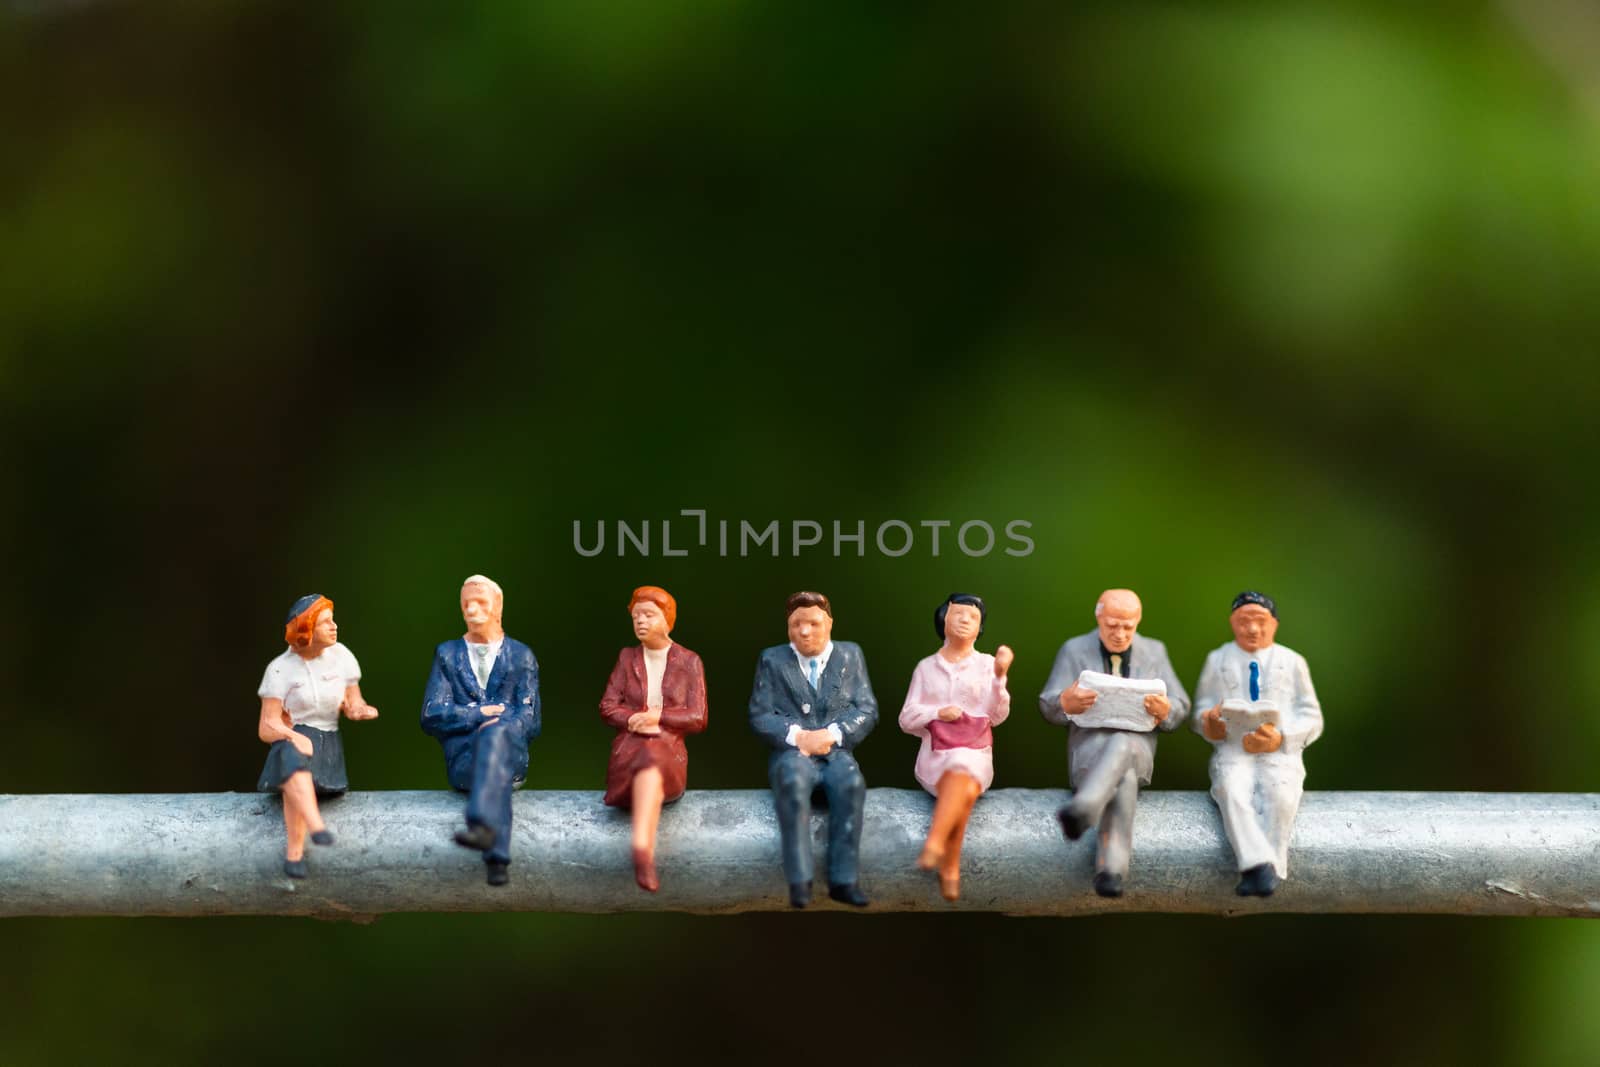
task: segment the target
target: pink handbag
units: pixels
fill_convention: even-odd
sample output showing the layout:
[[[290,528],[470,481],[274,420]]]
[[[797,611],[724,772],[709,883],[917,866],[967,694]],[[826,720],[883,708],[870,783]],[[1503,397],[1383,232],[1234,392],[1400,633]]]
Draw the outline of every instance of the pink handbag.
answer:
[[[938,750],[957,748],[983,748],[992,746],[992,729],[988,717],[974,716],[963,713],[960,718],[952,722],[935,719],[928,727],[932,748]]]

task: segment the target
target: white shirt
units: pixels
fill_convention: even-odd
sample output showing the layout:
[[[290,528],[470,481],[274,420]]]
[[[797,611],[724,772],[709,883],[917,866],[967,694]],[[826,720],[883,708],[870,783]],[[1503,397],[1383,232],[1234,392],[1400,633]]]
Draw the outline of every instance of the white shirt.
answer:
[[[486,688],[488,680],[502,647],[504,638],[485,643],[475,643],[469,640],[465,640],[469,662],[480,687]]]
[[[811,677],[810,661],[815,658],[817,664],[816,675],[818,686],[825,671],[834,648],[831,638],[818,655],[811,657],[805,656],[791,641],[790,646],[796,656],[802,677],[809,682]],[[797,724],[792,724],[787,732],[785,740],[788,745],[797,747],[797,736],[802,728]],[[843,739],[841,729],[835,724],[829,724],[827,728],[836,746],[842,745]],[[810,704],[802,706],[804,711],[810,711]]]
[[[661,709],[663,705],[662,690],[662,679],[667,658],[671,645],[670,644],[660,649],[643,648],[643,652],[647,685],[647,696],[646,705],[647,709]]]
[[[313,659],[307,660],[290,648],[267,664],[257,697],[280,699],[293,723],[329,732],[337,730],[340,709],[346,688],[359,682],[360,668],[353,654],[342,644],[335,643]]]

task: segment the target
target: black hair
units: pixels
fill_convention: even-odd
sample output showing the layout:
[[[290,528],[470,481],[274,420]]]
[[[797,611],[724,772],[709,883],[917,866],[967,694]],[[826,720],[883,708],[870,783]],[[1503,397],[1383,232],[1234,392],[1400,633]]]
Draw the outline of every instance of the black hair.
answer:
[[[1265,608],[1276,619],[1277,613],[1275,603],[1270,596],[1254,591],[1246,591],[1241,593],[1233,599],[1230,609],[1230,614],[1246,604],[1253,604]]]
[[[946,599],[934,612],[934,627],[936,634],[942,642],[945,637],[945,620],[949,605],[955,604],[978,607],[980,614],[980,637],[986,624],[987,610],[981,597],[972,594],[952,593]]]

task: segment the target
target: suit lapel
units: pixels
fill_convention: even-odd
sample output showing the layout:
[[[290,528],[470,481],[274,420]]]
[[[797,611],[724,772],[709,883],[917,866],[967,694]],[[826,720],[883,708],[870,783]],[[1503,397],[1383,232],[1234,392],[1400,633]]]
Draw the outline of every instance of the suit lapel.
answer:
[[[454,668],[458,676],[457,680],[458,684],[462,689],[483,699],[483,691],[479,685],[470,661],[470,654],[466,640],[463,638],[456,641],[454,651]]]
[[[816,697],[816,703],[819,708],[826,708],[839,688],[842,678],[844,656],[842,650],[836,645],[833,652],[819,679]]]
[[[782,673],[794,696],[796,707],[807,706],[815,706],[818,702],[816,695],[800,670],[797,657],[792,647],[784,646],[780,657]]]

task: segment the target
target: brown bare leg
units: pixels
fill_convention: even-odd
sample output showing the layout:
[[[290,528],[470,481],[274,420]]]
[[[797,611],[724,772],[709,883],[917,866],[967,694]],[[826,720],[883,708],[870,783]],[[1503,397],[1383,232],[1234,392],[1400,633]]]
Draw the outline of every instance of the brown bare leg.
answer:
[[[642,889],[654,892],[660,887],[654,864],[655,843],[664,794],[662,776],[659,768],[651,767],[639,772],[634,776],[631,792],[632,826],[632,844],[636,881]]]
[[[922,869],[931,870],[938,868],[944,858],[948,839],[957,819],[963,802],[961,798],[965,792],[964,781],[976,784],[969,774],[958,771],[948,771],[941,776],[938,784],[934,812],[924,848],[916,864]]]
[[[970,775],[961,774],[956,801],[959,806],[947,840],[943,861],[939,869],[939,879],[942,897],[953,902],[959,898],[960,854],[969,817],[981,790],[979,782]]]
[[[319,830],[324,828],[318,807],[310,771],[300,770],[291,775],[281,788],[286,829],[286,860],[297,861],[303,858],[307,829]]]

